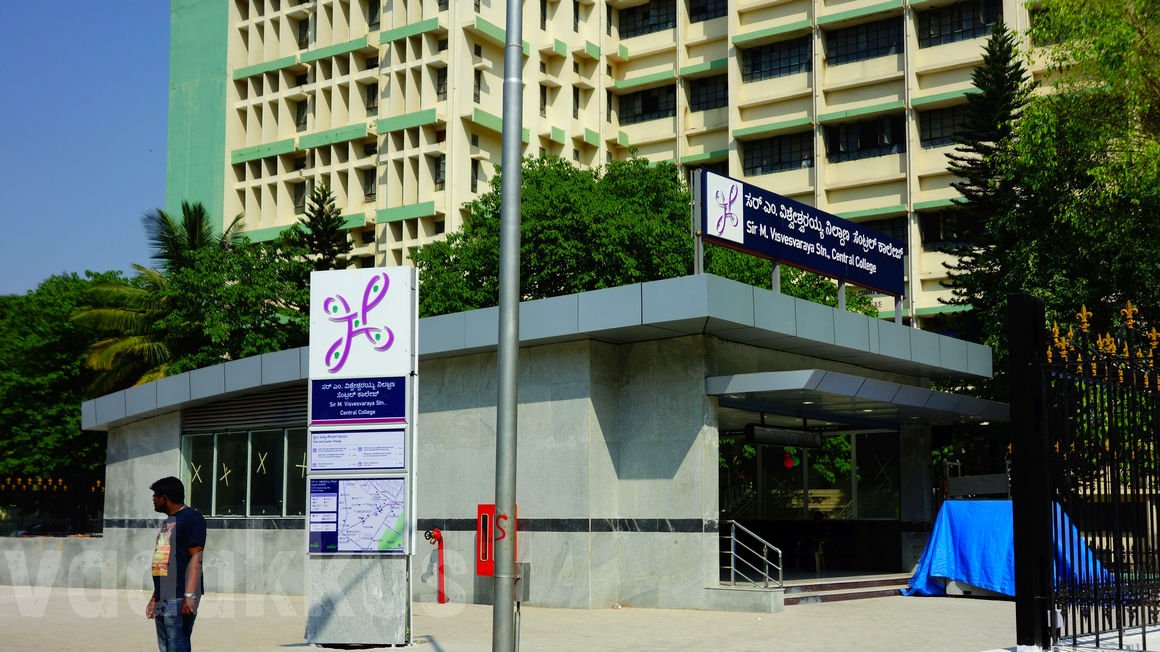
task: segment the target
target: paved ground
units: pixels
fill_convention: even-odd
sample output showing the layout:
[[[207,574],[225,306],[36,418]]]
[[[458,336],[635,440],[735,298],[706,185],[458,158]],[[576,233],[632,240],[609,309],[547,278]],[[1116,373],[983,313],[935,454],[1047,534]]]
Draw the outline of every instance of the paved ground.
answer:
[[[949,652],[978,652],[1014,646],[1014,603],[956,598],[885,598],[790,607],[780,615],[623,608],[586,611],[524,607],[520,650],[556,652],[698,650],[738,651]],[[82,652],[116,652],[156,650],[152,624],[142,617],[147,594],[139,591],[0,586],[0,652],[27,651]],[[309,647],[303,641],[305,614],[302,597],[207,595],[193,634],[196,651],[282,652]],[[489,652],[492,610],[488,606],[415,604],[415,651],[420,652]]]

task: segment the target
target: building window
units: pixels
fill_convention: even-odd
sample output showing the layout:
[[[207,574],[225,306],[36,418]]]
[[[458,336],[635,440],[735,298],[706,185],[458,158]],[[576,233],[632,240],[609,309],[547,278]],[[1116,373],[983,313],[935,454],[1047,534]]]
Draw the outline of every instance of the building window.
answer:
[[[919,112],[920,143],[925,148],[933,148],[953,144],[955,136],[961,133],[966,123],[966,105],[959,105],[951,107]]]
[[[689,96],[690,110],[695,112],[708,110],[723,107],[728,104],[728,78],[726,74],[717,76],[701,78],[690,80],[689,85]]]
[[[579,115],[580,105],[580,89],[577,87],[572,87],[572,112],[574,119],[578,119]]]
[[[611,36],[612,32],[612,26],[614,22],[614,12],[613,8],[610,4],[606,6],[606,35]]]
[[[619,10],[619,34],[621,38],[629,38],[635,36],[657,32],[675,27],[676,21],[676,0],[651,0],[646,4]]]
[[[742,80],[747,82],[779,77],[810,71],[812,67],[812,36],[803,37],[742,50]]]
[[[1002,0],[961,0],[954,4],[917,12],[918,28],[918,43],[920,48],[928,47],[986,36],[990,33],[993,24],[1002,14]]]
[[[825,136],[828,161],[832,163],[880,156],[905,152],[905,126],[903,115],[884,116],[859,122],[825,126]]]
[[[578,33],[581,19],[580,13],[581,13],[579,0],[573,0],[572,4],[573,14],[573,30]]]
[[[435,88],[438,101],[447,100],[447,68],[436,68],[435,83]]]
[[[377,182],[375,169],[364,169],[362,172],[362,183],[364,191],[364,197],[366,201],[374,201],[377,195]]]
[[[935,251],[959,249],[970,245],[966,236],[963,222],[955,211],[941,211],[919,213],[919,225],[922,248],[927,251]]]
[[[548,11],[547,6],[547,0],[540,0],[539,4],[540,18],[540,30],[547,30],[547,15]]]
[[[905,252],[907,248],[908,235],[907,234],[908,229],[907,218],[903,216],[860,222],[861,225],[894,239],[901,243]]]
[[[675,86],[668,85],[662,87],[635,92],[621,96],[619,102],[619,115],[621,125],[627,125],[674,116],[676,104]]]
[[[743,143],[743,169],[746,176],[754,176],[795,169],[814,167],[814,140],[812,130],[798,133],[777,136]]]
[[[728,4],[727,0],[689,0],[689,19],[691,23],[700,22],[720,17],[727,15],[727,10]]]
[[[473,95],[473,99],[475,103],[479,103],[481,99],[482,75],[482,71],[476,70],[474,72]]]
[[[309,109],[308,102],[309,101],[303,100],[295,103],[294,109],[295,115],[295,121],[296,129],[300,132],[306,130],[307,126]]]
[[[478,160],[472,158],[471,165],[471,183],[470,188],[472,193],[477,193],[480,177],[480,164]]]
[[[606,121],[611,123],[613,112],[613,96],[612,92],[606,90]]]
[[[903,46],[902,16],[898,16],[833,31],[826,34],[826,51],[828,64],[835,65],[901,53]]]
[[[438,11],[442,12],[443,11],[447,11],[449,7],[449,0],[437,0],[437,7]]]
[[[366,107],[367,112],[376,112],[378,107],[378,102],[379,90],[377,82],[367,84],[365,93]]]
[[[380,23],[381,7],[380,0],[371,0],[368,5],[367,22],[370,30],[375,30],[379,29]]]
[[[302,428],[273,428],[259,430],[183,435],[184,478],[188,487],[187,502],[207,516],[264,516],[269,517],[296,516],[305,514],[306,478],[306,430]]]
[[[445,185],[446,161],[446,155],[442,154],[437,158],[434,175],[434,186],[436,191],[440,191],[444,189]]]
[[[541,117],[547,117],[548,95],[548,87],[540,83],[539,88],[539,112]]]
[[[309,46],[310,38],[310,31],[309,20],[304,19],[297,22],[296,37],[297,44],[300,49],[304,49]]]

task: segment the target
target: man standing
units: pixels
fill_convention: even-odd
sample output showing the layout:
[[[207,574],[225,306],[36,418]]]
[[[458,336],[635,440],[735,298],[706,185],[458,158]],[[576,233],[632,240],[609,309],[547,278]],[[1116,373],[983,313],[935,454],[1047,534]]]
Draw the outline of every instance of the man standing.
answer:
[[[155,621],[159,652],[187,652],[191,650],[190,638],[200,598],[203,593],[202,574],[202,560],[206,537],[206,522],[200,513],[184,504],[185,494],[183,483],[177,477],[165,477],[152,484],[154,510],[168,516],[157,535],[151,568],[154,590],[146,609],[146,617]]]

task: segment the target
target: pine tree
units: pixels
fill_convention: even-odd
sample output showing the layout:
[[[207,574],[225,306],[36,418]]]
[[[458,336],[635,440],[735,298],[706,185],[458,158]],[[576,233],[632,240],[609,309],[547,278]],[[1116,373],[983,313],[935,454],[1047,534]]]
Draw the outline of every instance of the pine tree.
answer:
[[[336,207],[333,193],[326,184],[320,184],[312,188],[305,213],[294,227],[296,243],[307,249],[307,256],[316,271],[346,268],[346,259],[339,259],[349,254],[353,246],[344,228],[344,218]]]
[[[948,324],[957,336],[995,346],[999,344],[987,327],[1004,324],[1003,313],[1010,277],[1007,261],[1019,254],[1020,248],[1016,246],[1018,226],[1010,219],[1012,210],[1021,204],[1020,187],[1003,172],[1014,125],[1034,86],[1016,47],[1015,37],[999,17],[986,44],[982,63],[973,71],[972,80],[977,93],[968,94],[964,129],[954,138],[957,145],[953,154],[948,154],[949,168],[959,179],[951,185],[962,195],[949,212],[967,246],[955,251],[959,259],[946,265],[953,297],[945,303],[972,308],[948,318]]]

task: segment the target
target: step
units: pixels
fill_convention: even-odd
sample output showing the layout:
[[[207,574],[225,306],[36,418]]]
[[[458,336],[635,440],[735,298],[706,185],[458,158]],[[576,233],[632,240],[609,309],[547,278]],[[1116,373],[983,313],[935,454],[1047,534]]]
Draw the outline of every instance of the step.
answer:
[[[911,578],[910,574],[897,573],[881,575],[819,578],[791,580],[784,583],[787,596],[800,593],[814,593],[830,591],[835,591],[906,586]]]
[[[848,589],[828,590],[794,593],[786,593],[783,600],[785,606],[814,604],[849,600],[896,596],[900,594],[900,590],[905,588],[905,584],[892,586],[884,586]]]

